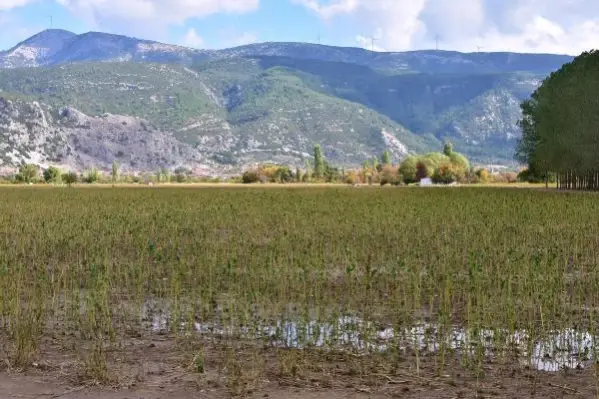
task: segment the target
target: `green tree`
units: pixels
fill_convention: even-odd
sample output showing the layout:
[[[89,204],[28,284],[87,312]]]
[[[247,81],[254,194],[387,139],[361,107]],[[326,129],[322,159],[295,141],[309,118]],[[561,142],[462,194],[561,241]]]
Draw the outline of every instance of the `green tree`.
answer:
[[[377,156],[373,157],[372,164],[374,170],[380,171],[379,167],[380,167],[379,161]]]
[[[242,178],[242,183],[246,184],[250,184],[259,182],[260,180],[260,176],[257,170],[248,170],[243,173]]]
[[[36,182],[39,178],[40,174],[38,165],[32,164],[25,164],[20,167],[17,175],[16,176],[17,181],[27,183],[31,183]]]
[[[453,153],[453,146],[451,142],[450,141],[446,141],[444,145],[443,152],[443,154],[449,157],[451,157]]]
[[[448,184],[456,182],[460,178],[460,174],[459,167],[453,164],[447,164],[443,165],[436,169],[432,177],[433,182],[441,184]]]
[[[99,181],[100,179],[100,173],[97,168],[94,167],[92,168],[86,172],[85,178],[85,182],[88,183],[95,183]]]
[[[187,175],[184,173],[180,171],[179,171],[175,173],[175,181],[178,183],[184,183],[186,180],[187,179]]]
[[[382,154],[381,161],[383,166],[391,165],[392,162],[391,157],[391,153],[388,151],[384,151]]]
[[[554,172],[566,179],[566,187],[580,188],[592,186],[597,189],[596,177],[599,170],[599,159],[596,155],[599,149],[599,121],[596,115],[599,107],[599,51],[595,50],[582,54],[546,78],[530,97],[521,104],[522,118],[518,121],[522,134],[516,148],[515,157],[518,161],[528,164],[529,174],[535,178],[540,177],[548,183]]]
[[[296,168],[295,179],[297,183],[298,181],[298,183],[302,181],[302,173],[299,167]]]
[[[277,169],[275,173],[274,180],[277,182],[283,183],[287,183],[292,182],[294,178],[293,174],[289,168],[290,167],[282,166]]]
[[[302,181],[305,182],[309,182],[311,179],[311,165],[309,160],[307,158],[305,161],[305,172],[303,178],[302,176]]]
[[[53,166],[49,166],[43,173],[44,180],[47,184],[48,183],[56,184],[61,182],[61,173],[59,169]]]
[[[418,181],[416,176],[417,170],[418,158],[415,156],[409,156],[403,160],[403,161],[400,165],[399,172],[402,176],[405,184],[409,184],[414,183]]]
[[[78,181],[78,177],[77,173],[73,172],[69,172],[62,175],[62,181],[65,183],[70,187],[70,186]]]
[[[465,175],[470,169],[470,163],[467,158],[463,155],[457,152],[452,152],[450,156],[449,155],[451,163],[451,164],[455,165],[461,172],[461,173]]]
[[[116,183],[118,181],[119,177],[119,171],[120,167],[118,163],[115,161],[113,161],[112,166],[111,175],[111,179],[113,183]]]
[[[315,145],[313,150],[314,154],[314,171],[313,175],[315,179],[320,179],[324,177],[325,171],[325,165],[324,156],[321,148],[319,144]]]

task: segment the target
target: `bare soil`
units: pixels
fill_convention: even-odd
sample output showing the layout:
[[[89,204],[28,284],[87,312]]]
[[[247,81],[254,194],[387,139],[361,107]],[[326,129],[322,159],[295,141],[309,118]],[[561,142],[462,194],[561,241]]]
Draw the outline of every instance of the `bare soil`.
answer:
[[[89,398],[112,399],[154,399],[229,398],[233,397],[309,399],[384,398],[596,398],[599,392],[594,368],[549,373],[532,370],[517,364],[487,364],[477,373],[467,370],[456,360],[448,361],[439,376],[436,359],[422,357],[417,373],[415,357],[405,357],[392,370],[373,359],[371,365],[366,358],[348,355],[313,353],[234,345],[236,349],[223,343],[180,343],[174,337],[132,338],[122,344],[121,349],[109,352],[109,379],[101,384],[86,375],[81,353],[57,344],[50,339],[44,341],[37,360],[24,370],[12,368],[7,360],[0,371],[0,398],[78,399]],[[202,347],[203,373],[194,368],[194,354]]]

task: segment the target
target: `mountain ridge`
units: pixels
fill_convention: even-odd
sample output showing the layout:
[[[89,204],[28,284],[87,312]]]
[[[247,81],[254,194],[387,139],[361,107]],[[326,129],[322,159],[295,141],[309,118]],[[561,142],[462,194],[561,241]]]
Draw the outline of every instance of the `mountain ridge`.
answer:
[[[76,167],[95,162],[104,166],[122,143],[115,139],[131,133],[135,142],[143,133],[158,139],[157,151],[171,158],[152,163],[143,150],[133,145],[125,148],[138,154],[127,154],[134,162],[124,166],[150,168],[190,161],[204,170],[240,169],[255,162],[278,162],[301,166],[315,143],[320,143],[330,161],[343,165],[356,165],[389,147],[397,160],[410,153],[436,150],[448,139],[475,162],[513,164],[513,148],[520,133],[517,123],[520,114],[519,103],[528,96],[548,74],[573,58],[566,55],[509,53],[464,53],[440,50],[422,50],[380,53],[353,47],[339,47],[305,43],[260,43],[219,50],[202,50],[99,32],[76,35],[69,31],[54,30],[41,32],[0,54],[0,97],[19,102],[0,128],[0,133],[11,148],[19,148],[22,160],[41,158],[53,159],[58,149],[31,144],[31,154],[27,155],[28,147],[10,142],[10,133],[24,138],[28,126],[43,126],[39,115],[52,122],[36,130],[38,135],[52,138],[60,120],[59,109],[71,109],[90,118],[104,118],[107,113],[116,117],[92,125],[99,129],[104,125],[112,133],[93,137],[99,140],[96,147],[92,139],[82,140],[90,149],[67,143],[76,154],[66,160]],[[25,125],[13,116],[18,110],[36,108],[38,103],[43,111],[23,114],[32,117]],[[148,130],[131,129],[126,126],[143,126],[126,118],[138,118],[157,128]],[[89,133],[77,128],[64,133],[71,138]],[[17,158],[7,156],[0,152],[5,164],[18,162]],[[194,156],[183,157],[181,151]],[[111,122],[123,120],[126,125]]]
[[[120,35],[100,32],[87,32],[79,35],[63,30],[45,30],[20,43],[8,50],[0,53],[0,66],[7,67],[55,65],[76,61],[96,61],[104,59],[112,62],[120,59],[92,52],[102,50],[102,45],[110,46],[126,53],[120,55],[121,61],[142,60],[159,63],[166,53],[172,54],[172,58],[163,61],[187,64],[212,59],[246,56],[293,56],[293,58],[310,59],[351,63],[396,71],[407,71],[445,73],[454,73],[460,71],[465,73],[502,71],[507,72],[524,71],[549,72],[572,60],[572,56],[566,55],[539,53],[479,52],[465,53],[448,50],[415,50],[400,52],[377,52],[355,47],[344,47],[310,43],[294,42],[268,42],[251,44],[218,50],[198,49]],[[29,65],[20,65],[15,62],[10,63],[5,59],[21,46],[27,45],[30,40],[40,35],[57,36],[69,36],[64,40],[64,50]],[[72,58],[73,46],[80,48],[87,47],[87,57]]]

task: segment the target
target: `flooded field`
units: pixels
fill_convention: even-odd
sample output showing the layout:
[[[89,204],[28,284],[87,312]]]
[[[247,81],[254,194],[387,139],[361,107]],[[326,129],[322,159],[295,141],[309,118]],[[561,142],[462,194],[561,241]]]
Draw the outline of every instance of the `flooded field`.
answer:
[[[302,370],[300,353],[318,353],[324,363],[343,370],[346,365],[327,360],[332,356],[351,356],[353,367],[361,377],[384,373],[383,382],[400,368],[443,375],[451,371],[479,376],[500,365],[543,373],[592,370],[597,362],[599,302],[599,203],[597,195],[553,193],[547,191],[474,188],[438,190],[327,187],[307,188],[180,188],[48,189],[0,188],[0,335],[3,363],[22,371],[45,361],[49,343],[70,358],[86,379],[103,382],[119,377],[116,367],[139,340],[168,339],[173,351],[183,350],[185,371],[202,374],[216,368],[233,379],[230,362],[232,350],[246,354],[250,365],[260,360],[277,365],[275,370]],[[208,365],[209,354],[218,353],[220,364]]]

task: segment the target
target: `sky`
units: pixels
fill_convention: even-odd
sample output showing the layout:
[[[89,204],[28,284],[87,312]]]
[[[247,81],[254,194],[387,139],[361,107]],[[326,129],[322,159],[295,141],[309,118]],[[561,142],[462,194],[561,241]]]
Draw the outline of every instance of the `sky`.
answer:
[[[575,55],[587,50],[599,48],[599,0],[0,0],[0,49],[8,49],[20,41],[44,29],[51,27],[69,30],[76,33],[99,31],[127,35],[197,48],[216,49],[258,42],[279,41],[309,42],[331,45],[361,47],[378,51],[399,51],[435,48],[468,52],[483,51],[503,51],[568,54]]]

